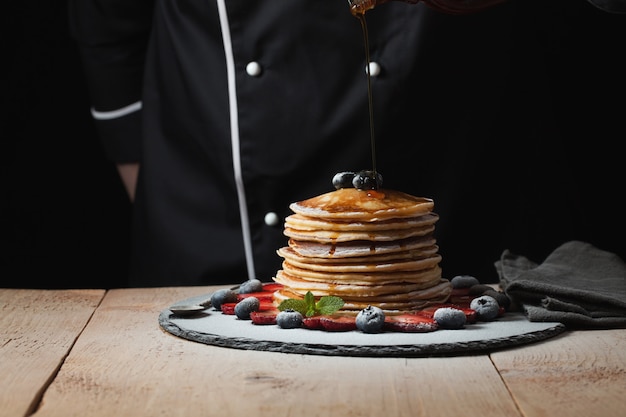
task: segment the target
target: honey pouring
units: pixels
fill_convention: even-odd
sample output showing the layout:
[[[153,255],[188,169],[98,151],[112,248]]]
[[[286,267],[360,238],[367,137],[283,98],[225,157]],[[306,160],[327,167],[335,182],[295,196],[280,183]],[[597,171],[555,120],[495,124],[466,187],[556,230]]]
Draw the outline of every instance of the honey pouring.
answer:
[[[377,184],[376,180],[379,176],[377,171],[376,158],[376,148],[373,107],[373,97],[371,85],[369,39],[365,15],[366,11],[373,9],[377,5],[383,4],[392,1],[399,1],[414,4],[420,0],[347,0],[351,14],[356,17],[359,21],[362,29],[364,44],[366,68],[366,76],[369,112],[370,128],[370,137],[372,164],[372,170],[373,184]]]

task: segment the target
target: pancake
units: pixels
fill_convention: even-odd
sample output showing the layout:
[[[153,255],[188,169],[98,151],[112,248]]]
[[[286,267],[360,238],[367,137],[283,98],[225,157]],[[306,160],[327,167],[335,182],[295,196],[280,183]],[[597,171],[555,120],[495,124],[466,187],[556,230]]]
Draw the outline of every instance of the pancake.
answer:
[[[387,230],[397,230],[408,229],[432,225],[438,220],[438,215],[434,213],[429,213],[416,217],[410,217],[399,219],[391,219],[372,222],[356,221],[344,221],[338,220],[330,221],[308,217],[298,214],[292,214],[285,219],[285,228],[301,231],[314,231],[323,230],[341,232],[347,231],[356,232],[367,232]]]
[[[356,273],[371,276],[377,276],[383,274],[387,277],[398,276],[399,273],[406,273],[410,275],[430,269],[438,265],[441,260],[441,256],[437,254],[432,256],[408,260],[400,260],[393,262],[373,262],[366,259],[362,262],[336,263],[319,263],[305,262],[309,259],[298,259],[292,258],[286,259],[283,263],[283,269],[288,270],[306,270],[329,274],[334,274],[338,276],[343,273]]]
[[[333,243],[321,243],[306,241],[300,241],[293,239],[289,240],[288,245],[297,253],[303,256],[310,257],[333,258],[340,258],[385,255],[414,251],[435,245],[436,241],[432,235],[387,242],[373,242],[364,240]]]
[[[277,254],[285,259],[297,262],[308,263],[317,265],[340,264],[356,264],[400,262],[419,259],[425,257],[437,254],[438,250],[438,245],[433,245],[421,250],[416,250],[404,251],[386,254],[382,254],[357,257],[330,257],[326,258],[320,257],[305,257],[295,251],[292,247],[287,246],[278,249]]]
[[[364,297],[360,294],[357,296],[341,295],[344,302],[343,312],[347,314],[354,314],[370,305],[375,306],[380,308],[388,314],[395,314],[405,312],[414,311],[425,308],[429,306],[446,302],[449,298],[451,291],[450,282],[445,279],[441,279],[437,284],[426,289],[383,295]],[[275,292],[274,297],[275,301],[279,303],[287,299],[303,299],[306,293],[286,287]],[[334,295],[332,292],[320,290],[321,291],[311,291],[315,296],[319,297],[327,295]]]
[[[290,209],[294,212],[309,217],[321,219],[344,220],[355,220],[367,222],[372,222],[395,218],[414,217],[430,213],[435,205],[432,199],[417,197],[395,190],[359,190],[352,188],[345,188],[323,194],[303,201],[290,204]]]
[[[283,268],[280,272],[289,274],[309,283],[314,282],[322,282],[328,285],[335,285],[339,283],[356,283],[373,286],[374,285],[399,283],[406,284],[415,284],[422,288],[432,285],[437,279],[441,277],[441,272],[438,266],[420,271],[412,271],[368,273],[356,273],[320,272],[291,266],[288,262],[283,262]]]
[[[307,289],[311,290],[315,289],[318,294],[321,291],[334,295],[339,295],[339,293],[368,296],[424,289],[431,287],[438,283],[441,278],[441,272],[438,267],[423,272],[413,280],[408,280],[412,277],[401,277],[389,275],[385,278],[381,277],[377,280],[369,279],[372,277],[355,275],[351,276],[344,274],[342,278],[337,279],[333,276],[324,276],[312,274],[306,275],[300,274],[292,269],[278,271],[274,280],[293,289],[303,290],[305,294]]]
[[[342,232],[322,230],[304,231],[300,231],[289,228],[284,228],[284,234],[289,237],[299,240],[310,241],[322,243],[330,243],[351,241],[366,240],[375,242],[380,241],[395,241],[412,237],[429,235],[435,230],[434,226],[430,225],[429,226],[419,227],[408,229],[391,230],[363,232],[353,231],[342,231]]]
[[[309,290],[318,299],[324,296],[340,296],[344,302],[341,312],[345,314],[355,314],[369,305],[376,306],[388,312],[411,311],[448,300],[451,293],[450,281],[441,278],[440,257],[434,233],[438,215],[433,212],[434,204],[431,199],[418,197],[392,190],[359,190],[352,188],[344,188],[291,204],[290,208],[294,213],[286,218],[283,232],[288,238],[288,246],[277,249],[277,254],[283,258],[283,264],[272,279],[283,287],[274,294],[275,303],[291,298],[302,299]]]
[[[334,282],[322,281],[308,281],[299,276],[290,275],[287,271],[280,271],[276,276],[276,281],[286,286],[292,291],[299,292],[303,297],[307,291],[311,291],[315,296],[328,295],[333,295],[343,297],[375,297],[384,295],[391,296],[397,296],[403,293],[431,288],[439,282],[441,278],[422,283],[424,284],[403,282],[382,282],[378,284],[374,284],[366,281],[352,280],[342,282],[338,281]]]

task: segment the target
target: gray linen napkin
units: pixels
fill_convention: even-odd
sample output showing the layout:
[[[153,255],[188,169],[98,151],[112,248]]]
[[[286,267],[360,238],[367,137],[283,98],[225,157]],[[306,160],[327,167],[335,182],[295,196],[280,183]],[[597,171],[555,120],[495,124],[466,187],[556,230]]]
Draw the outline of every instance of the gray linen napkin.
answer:
[[[599,249],[588,243],[577,241],[570,241],[557,248],[539,265],[523,256],[514,254],[505,249],[495,265],[500,277],[500,284],[512,301],[523,308],[530,321],[549,321],[560,322],[570,328],[626,328],[626,263],[617,255]]]

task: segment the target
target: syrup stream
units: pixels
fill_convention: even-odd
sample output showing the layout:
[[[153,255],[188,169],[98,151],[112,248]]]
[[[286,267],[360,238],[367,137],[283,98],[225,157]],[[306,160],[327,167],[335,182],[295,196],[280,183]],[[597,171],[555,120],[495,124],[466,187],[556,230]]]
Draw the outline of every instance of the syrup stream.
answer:
[[[354,15],[359,21],[361,25],[363,34],[365,54],[368,101],[369,108],[370,130],[371,153],[372,161],[372,168],[375,178],[377,174],[375,137],[374,120],[373,103],[373,97],[371,85],[370,62],[369,39],[365,15],[364,11],[361,13],[355,12]]]

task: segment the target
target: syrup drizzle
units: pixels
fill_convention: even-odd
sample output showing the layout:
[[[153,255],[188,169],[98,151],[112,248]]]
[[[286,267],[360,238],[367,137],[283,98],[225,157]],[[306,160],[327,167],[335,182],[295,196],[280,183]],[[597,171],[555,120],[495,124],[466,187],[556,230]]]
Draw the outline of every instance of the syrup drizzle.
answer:
[[[353,7],[351,10],[352,14],[359,20],[362,29],[365,53],[366,71],[367,88],[370,125],[370,140],[371,148],[372,168],[373,174],[377,176],[376,154],[374,120],[373,101],[373,97],[371,85],[370,62],[369,39],[367,26],[365,16],[366,9],[361,9],[357,7]]]

